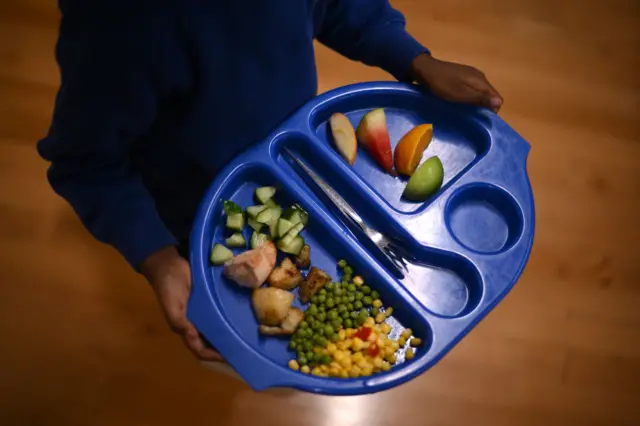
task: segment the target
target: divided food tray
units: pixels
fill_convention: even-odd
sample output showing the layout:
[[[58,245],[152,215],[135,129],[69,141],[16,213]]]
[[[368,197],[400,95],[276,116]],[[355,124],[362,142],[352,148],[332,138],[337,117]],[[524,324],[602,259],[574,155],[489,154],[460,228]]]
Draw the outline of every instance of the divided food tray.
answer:
[[[447,103],[410,84],[386,82],[356,84],[321,94],[295,113],[267,138],[233,160],[212,183],[198,211],[191,237],[192,291],[187,314],[207,340],[216,347],[238,374],[256,391],[279,386],[317,393],[336,395],[368,394],[391,388],[418,376],[436,363],[504,297],[520,277],[530,253],[534,234],[534,201],[526,169],[529,144],[496,115],[487,110]],[[396,335],[406,326],[424,341],[409,362],[398,352],[398,362],[390,371],[366,377],[349,379],[317,377],[288,369],[287,362],[295,356],[287,347],[288,339],[259,335],[249,291],[223,277],[221,267],[212,266],[209,259],[213,245],[225,239],[223,200],[231,200],[244,207],[253,204],[254,189],[263,186],[276,186],[278,202],[284,206],[296,202],[309,212],[309,222],[302,234],[311,249],[311,263],[338,279],[336,261],[346,259],[358,275],[379,292],[385,304],[395,309],[388,321]],[[422,158],[438,154],[444,166],[444,183],[439,192],[424,203],[409,203],[400,197],[407,181],[384,173],[365,151],[360,148],[355,164],[351,167],[340,157],[329,138],[328,119],[335,112],[342,112],[356,126],[367,110],[384,107],[392,146],[416,124],[433,123],[433,139]],[[296,167],[284,148],[300,158],[352,205],[365,221],[384,234],[400,240],[421,265],[410,265],[410,273],[403,279],[394,276],[366,242],[347,229],[326,202]],[[297,297],[294,306],[301,307]]]

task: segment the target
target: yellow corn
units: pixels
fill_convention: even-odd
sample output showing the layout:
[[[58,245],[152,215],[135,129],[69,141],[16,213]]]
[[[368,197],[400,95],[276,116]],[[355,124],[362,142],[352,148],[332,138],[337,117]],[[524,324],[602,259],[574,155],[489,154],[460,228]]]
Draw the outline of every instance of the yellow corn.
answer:
[[[343,368],[347,369],[351,367],[352,363],[351,358],[347,357],[345,357],[339,361],[339,363]]]
[[[377,357],[373,359],[373,364],[375,368],[382,368],[382,366],[383,360],[381,358]]]
[[[344,357],[344,353],[341,351],[336,351],[333,353],[333,357],[335,361],[340,362]]]
[[[341,368],[340,364],[336,361],[332,361],[329,365],[330,369],[333,368],[339,369]]]
[[[411,329],[410,328],[406,328],[401,334],[401,338],[402,336],[405,340],[410,338],[413,333]]]
[[[380,348],[384,348],[386,345],[386,339],[382,338],[384,337],[379,337],[376,341],[376,345]]]
[[[384,313],[386,317],[390,317],[393,313],[393,307],[389,307],[387,308],[386,308]]]
[[[386,360],[391,364],[395,364],[397,360],[395,354],[393,354],[388,356],[387,355]]]
[[[345,340],[346,338],[346,333],[344,329],[340,329],[338,333],[338,336],[340,340]]]
[[[322,365],[319,367],[321,372],[323,373],[327,373],[329,371],[329,367],[326,365]]]
[[[384,348],[384,352],[385,356],[389,356],[394,354],[395,352],[395,348],[394,350],[393,346],[387,346]]]
[[[410,360],[414,358],[414,353],[412,349],[410,348],[408,348],[405,353],[405,358],[406,360]]]
[[[332,377],[338,377],[340,373],[340,368],[331,367],[329,370],[329,376]]]
[[[346,331],[346,337],[351,337],[355,332],[355,330],[351,328],[347,328]]]
[[[372,305],[374,308],[378,308],[382,307],[382,303],[380,299],[376,299],[372,302]]]
[[[383,360],[381,370],[387,372],[385,371],[389,371],[391,369],[391,365],[388,362],[384,361]]]
[[[371,365],[367,365],[361,369],[361,376],[365,377],[373,374],[373,368]]]
[[[385,321],[386,318],[384,314],[382,313],[380,313],[376,315],[375,320],[377,323],[381,323]]]
[[[326,350],[327,354],[332,355],[337,349],[336,345],[332,343],[329,343],[327,346]]]
[[[363,341],[359,338],[356,337],[353,341],[352,346],[355,351],[357,351],[361,350],[363,345]]]
[[[410,344],[413,347],[418,347],[422,342],[420,338],[415,338],[415,337],[411,339]]]
[[[359,368],[363,369],[371,365],[363,358],[362,358],[358,360],[356,364]]]
[[[389,334],[391,330],[391,326],[389,324],[385,323],[384,322],[381,326],[381,332],[385,334]]]
[[[365,321],[365,325],[370,326],[368,327],[373,327],[375,324],[375,322],[373,318],[372,317],[368,317]]]
[[[398,342],[392,342],[391,345],[392,349],[393,347],[394,352],[398,350],[399,348],[400,347]]]
[[[406,343],[406,339],[402,336],[400,336],[397,341],[399,347],[404,347]]]
[[[300,368],[300,371],[305,374],[309,374],[310,373],[310,369],[309,366],[305,365]]]
[[[360,375],[361,371],[359,367],[354,365],[349,370],[349,376],[353,378],[357,378]]]
[[[373,332],[367,337],[367,341],[369,342],[373,342],[376,341],[378,336],[377,335],[375,332]]]
[[[355,276],[352,281],[356,286],[360,286],[364,284],[364,281],[362,277],[360,276]]]
[[[293,370],[298,371],[300,367],[299,366],[298,362],[295,360],[293,359],[288,362],[288,364],[289,368]]]
[[[351,357],[352,362],[357,362],[363,359],[363,354],[360,352],[355,352]]]

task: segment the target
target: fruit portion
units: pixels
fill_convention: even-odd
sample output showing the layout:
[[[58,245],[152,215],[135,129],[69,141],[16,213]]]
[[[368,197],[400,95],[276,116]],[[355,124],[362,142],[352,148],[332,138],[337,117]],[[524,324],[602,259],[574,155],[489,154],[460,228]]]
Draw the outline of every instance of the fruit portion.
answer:
[[[356,135],[353,127],[350,121],[344,114],[339,113],[335,113],[329,118],[329,123],[336,148],[339,153],[349,165],[353,165],[356,159],[357,145]]]
[[[408,182],[404,190],[403,195],[408,200],[420,202],[424,201],[439,190],[443,182],[444,173],[442,164],[440,160],[436,155],[428,159],[421,165],[417,169]]]
[[[393,157],[384,109],[380,108],[371,111],[364,115],[356,131],[357,137],[360,142],[372,157],[380,166],[385,172],[396,175],[393,169]]]
[[[425,150],[431,141],[432,137],[433,129],[431,124],[422,124],[415,127],[403,136],[397,145],[394,152],[394,157],[396,171],[400,174],[407,176],[413,176]]]

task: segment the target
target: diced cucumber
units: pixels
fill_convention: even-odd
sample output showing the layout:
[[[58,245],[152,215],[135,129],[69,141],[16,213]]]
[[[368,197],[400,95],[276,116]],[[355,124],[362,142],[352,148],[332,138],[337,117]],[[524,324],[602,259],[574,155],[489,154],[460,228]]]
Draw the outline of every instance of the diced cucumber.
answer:
[[[225,242],[227,246],[227,247],[238,248],[242,248],[246,246],[246,241],[242,233],[237,232],[239,233],[235,233],[228,238],[227,238]]]
[[[262,204],[266,204],[268,201],[272,199],[276,192],[276,188],[272,186],[269,186],[265,187],[261,187],[256,189],[255,192],[256,199]]]
[[[268,208],[265,208],[264,210],[259,213],[256,217],[256,221],[261,223],[264,224],[269,224],[269,223],[272,219],[272,209]]]
[[[301,223],[306,226],[308,219],[308,213],[298,204],[294,204],[285,210],[285,211],[282,215],[282,217],[288,220],[294,224]]]
[[[212,264],[217,265],[221,265],[234,257],[233,253],[228,248],[221,244],[215,244],[212,250],[210,258]]]
[[[288,220],[281,217],[278,221],[277,230],[277,236],[280,238],[284,237],[289,230],[295,225]]]
[[[248,206],[246,210],[248,215],[253,218],[257,218],[257,217],[260,213],[268,208],[267,206],[261,205],[257,205],[255,206]]]
[[[268,199],[264,204],[266,206],[272,208],[278,207],[277,203],[272,199]]]
[[[248,217],[248,224],[254,231],[259,232],[261,232],[260,231],[264,225],[263,224],[258,222],[254,219],[250,217],[249,219]]]
[[[256,232],[253,232],[250,241],[250,245],[252,249],[254,249],[258,247],[264,243],[264,242],[269,241],[269,236],[265,234]]]
[[[301,236],[297,235],[286,245],[284,243],[284,239],[280,240],[277,245],[282,252],[296,256],[300,254],[305,244],[305,240]]]
[[[303,223],[298,223],[293,225],[291,229],[285,234],[285,236],[281,238],[282,244],[285,247],[289,246],[295,237],[297,237],[304,227]]]
[[[231,215],[227,216],[226,225],[226,227],[232,230],[238,231],[242,231],[242,230],[244,226],[244,215],[241,213],[236,213]]]
[[[224,211],[227,216],[232,216],[230,215],[238,214],[243,212],[241,207],[235,203],[231,201],[224,201],[223,206]]]

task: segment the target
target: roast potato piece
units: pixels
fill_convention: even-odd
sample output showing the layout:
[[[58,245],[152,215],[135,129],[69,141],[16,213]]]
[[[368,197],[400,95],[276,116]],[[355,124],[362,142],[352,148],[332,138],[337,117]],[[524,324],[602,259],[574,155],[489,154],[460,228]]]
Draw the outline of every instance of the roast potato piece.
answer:
[[[268,326],[280,326],[287,316],[294,300],[294,295],[287,291],[272,287],[262,287],[254,290],[252,296],[252,304],[259,323]]]
[[[308,245],[304,245],[299,255],[295,257],[297,258],[295,260],[297,266],[302,269],[306,269],[309,268],[310,264],[310,248]]]
[[[289,258],[285,258],[279,266],[272,271],[267,280],[270,286],[285,290],[291,290],[296,287],[301,283],[303,278],[300,272]]]
[[[316,267],[312,267],[309,273],[306,278],[302,283],[300,287],[300,299],[302,303],[308,303],[313,295],[329,282],[331,282],[331,277],[325,272]]]
[[[296,308],[291,308],[288,313],[286,317],[283,321],[280,326],[273,326],[259,325],[259,333],[267,335],[292,335],[296,330],[298,326],[304,318],[304,313],[300,309]]]

